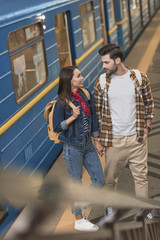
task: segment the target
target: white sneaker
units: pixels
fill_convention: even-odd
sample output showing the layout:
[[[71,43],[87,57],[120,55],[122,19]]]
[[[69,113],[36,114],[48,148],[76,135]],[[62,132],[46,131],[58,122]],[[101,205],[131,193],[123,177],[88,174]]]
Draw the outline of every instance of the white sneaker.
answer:
[[[79,220],[77,220],[76,219],[74,228],[75,230],[87,232],[96,231],[100,228],[99,227],[93,224],[89,221],[83,218]]]

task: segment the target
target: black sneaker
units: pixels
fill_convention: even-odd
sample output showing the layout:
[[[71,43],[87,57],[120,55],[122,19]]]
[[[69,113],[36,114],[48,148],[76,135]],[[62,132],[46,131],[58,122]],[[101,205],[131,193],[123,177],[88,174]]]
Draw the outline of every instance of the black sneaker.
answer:
[[[144,218],[152,219],[151,209],[147,209],[144,208],[140,209],[140,211],[134,216],[134,220],[139,221],[140,221]]]
[[[108,207],[106,210],[105,216],[99,221],[98,225],[101,227],[105,227],[105,226],[113,223],[114,222],[115,222],[118,210],[115,209],[111,207]]]

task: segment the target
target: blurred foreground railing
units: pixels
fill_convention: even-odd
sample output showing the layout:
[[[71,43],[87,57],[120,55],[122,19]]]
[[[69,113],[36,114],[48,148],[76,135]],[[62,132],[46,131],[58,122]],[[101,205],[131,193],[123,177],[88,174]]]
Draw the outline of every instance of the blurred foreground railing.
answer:
[[[35,175],[28,179],[24,174],[20,176],[10,173],[4,174],[3,171],[0,175],[0,199],[9,199],[13,205],[19,206],[24,206],[28,205],[27,212],[23,215],[19,225],[13,224],[9,235],[5,236],[5,240],[160,240],[160,203],[159,199],[146,199],[138,198],[122,193],[110,191],[104,188],[90,188],[79,183],[67,182],[63,180],[56,180],[52,177],[45,182],[40,175]],[[54,234],[51,235],[42,233],[41,228],[42,224],[52,215],[53,219],[57,210],[68,206],[68,204],[72,207],[77,201],[80,205],[85,203],[93,205],[112,207],[117,209],[117,214],[113,222],[109,224],[105,221],[100,225],[101,229],[96,232],[84,233],[76,232],[72,233]],[[135,208],[142,209],[141,214],[136,215],[136,218],[128,215],[130,210]],[[148,210],[154,210],[154,218],[150,219],[145,218]],[[137,219],[133,221],[129,219]]]
[[[160,240],[160,220],[156,219],[144,219],[141,221],[137,221],[139,222],[134,221],[130,222],[120,223],[114,225],[114,231],[115,237],[112,239],[117,240]]]
[[[16,240],[160,240],[160,219],[144,219],[143,217],[142,221],[141,221],[119,222],[109,226],[105,229],[100,230],[96,232],[90,232],[84,233],[80,232],[68,233],[59,234],[47,235],[44,236],[40,235],[41,236],[34,234],[20,235],[16,237]]]

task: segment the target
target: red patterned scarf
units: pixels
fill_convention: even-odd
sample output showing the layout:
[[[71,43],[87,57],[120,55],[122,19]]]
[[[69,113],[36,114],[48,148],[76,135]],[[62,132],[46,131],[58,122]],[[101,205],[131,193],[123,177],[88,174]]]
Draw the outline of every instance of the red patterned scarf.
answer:
[[[83,110],[87,117],[89,114],[89,110],[85,102],[81,96],[79,94],[78,89],[76,93],[74,93],[72,92],[71,94],[74,99],[75,99],[76,101],[77,99],[80,104]]]

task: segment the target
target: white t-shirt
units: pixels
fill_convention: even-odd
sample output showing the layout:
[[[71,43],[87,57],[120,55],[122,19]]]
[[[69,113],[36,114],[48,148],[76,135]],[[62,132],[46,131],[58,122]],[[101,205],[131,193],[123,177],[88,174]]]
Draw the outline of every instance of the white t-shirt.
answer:
[[[136,133],[136,111],[135,94],[135,90],[134,83],[130,77],[130,72],[129,69],[125,75],[119,76],[112,74],[111,77],[111,82],[110,84],[108,93],[110,110],[111,114],[112,124],[112,129],[113,135],[117,135],[126,136],[132,135]]]

